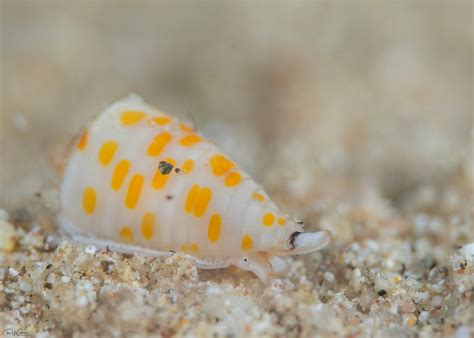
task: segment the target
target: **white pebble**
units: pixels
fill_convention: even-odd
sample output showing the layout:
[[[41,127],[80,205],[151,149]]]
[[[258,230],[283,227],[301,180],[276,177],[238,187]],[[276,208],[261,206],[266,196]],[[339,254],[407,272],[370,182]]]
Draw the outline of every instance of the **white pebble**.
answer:
[[[474,256],[474,243],[469,243],[471,244],[464,245],[460,250],[463,254],[472,255]]]
[[[8,270],[9,274],[14,277],[18,276],[19,274],[19,272],[13,268],[11,266]]]
[[[211,295],[221,295],[223,290],[216,285],[215,285],[212,284],[207,287],[206,293],[208,296]]]
[[[419,320],[422,321],[426,322],[429,318],[429,312],[427,311],[422,311],[419,316]]]
[[[27,292],[31,291],[31,285],[25,281],[24,280],[20,280],[18,284],[19,284],[19,287],[22,291]]]
[[[85,296],[81,296],[77,298],[76,303],[78,306],[83,307],[87,305],[88,301],[86,297]]]
[[[370,251],[377,252],[380,250],[380,246],[378,242],[373,240],[366,240],[365,242],[367,246],[367,247]]]
[[[470,337],[469,328],[467,325],[463,325],[458,327],[455,332],[455,338],[468,338]]]
[[[45,270],[48,265],[48,263],[44,262],[36,262],[36,269],[37,273],[41,273],[45,271]]]
[[[398,304],[394,303],[392,303],[390,308],[390,312],[394,315],[398,315]]]
[[[395,262],[391,259],[387,259],[384,263],[385,267],[390,270],[392,270],[394,268],[395,264]]]
[[[20,313],[24,315],[29,313],[30,311],[31,310],[27,307],[22,307],[19,309]]]
[[[319,303],[311,307],[312,312],[321,312],[323,309],[324,305],[323,303]]]
[[[1,208],[0,210],[0,251],[10,252],[13,251],[15,244],[17,235],[16,234],[15,229],[12,224],[11,224],[3,217],[8,217],[8,215],[4,216],[1,215]]]
[[[433,297],[432,301],[432,305],[434,306],[438,306],[440,305],[442,301],[441,297],[437,296]]]
[[[378,292],[382,290],[390,290],[392,286],[393,288],[393,283],[389,282],[389,278],[391,278],[387,275],[382,275],[381,273],[377,273],[375,277],[375,281],[374,286],[375,290]]]
[[[361,272],[359,268],[357,268],[353,271],[351,280],[350,282],[355,291],[359,291],[361,286],[362,281],[361,280]]]
[[[35,332],[35,337],[38,338],[46,338],[50,337],[50,333],[48,332],[41,331],[36,333]]]
[[[88,254],[91,254],[92,255],[96,253],[97,252],[97,248],[95,246],[91,245],[90,245],[86,247],[84,251]]]
[[[418,302],[423,301],[425,301],[429,299],[429,292],[427,291],[425,292],[416,292],[412,298]]]
[[[333,273],[329,272],[325,272],[323,276],[324,276],[325,280],[331,283],[335,281],[335,277]]]
[[[433,291],[438,293],[442,293],[443,289],[443,285],[439,284],[433,284],[435,285],[431,285],[432,292]]]
[[[96,294],[90,282],[81,282],[76,285],[76,295],[77,293],[76,303],[78,306],[83,307],[96,300]]]
[[[47,282],[53,285],[54,285],[56,281],[56,277],[55,274],[51,273],[52,274],[49,274],[46,280],[47,280]]]

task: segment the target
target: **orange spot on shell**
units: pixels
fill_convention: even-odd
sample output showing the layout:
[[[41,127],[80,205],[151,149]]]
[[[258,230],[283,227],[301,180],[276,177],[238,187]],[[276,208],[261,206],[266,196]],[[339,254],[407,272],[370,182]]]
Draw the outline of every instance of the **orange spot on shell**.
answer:
[[[168,132],[164,132],[154,137],[147,150],[147,154],[150,156],[159,156],[168,143],[172,140],[172,135]]]
[[[185,210],[187,213],[191,213],[193,208],[194,202],[198,194],[199,190],[200,190],[199,185],[195,184],[190,188],[190,189],[187,195],[186,201],[185,204]]]
[[[265,201],[265,197],[261,194],[259,192],[255,192],[252,194],[252,198],[260,202],[264,202]]]
[[[185,161],[182,166],[182,169],[185,174],[190,173],[193,169],[195,164],[194,160],[190,159],[189,159]]]
[[[226,176],[225,181],[225,185],[228,187],[232,187],[236,186],[240,184],[242,179],[241,175],[237,172],[232,172]]]
[[[213,214],[209,222],[208,229],[208,237],[209,241],[214,242],[216,242],[219,238],[222,220],[220,215],[218,214]]]
[[[210,158],[209,163],[212,169],[213,174],[217,176],[220,176],[235,168],[235,164],[233,163],[224,156],[220,154],[215,154],[217,155],[214,155]]]
[[[128,190],[125,199],[125,204],[127,208],[131,209],[135,208],[137,204],[140,197],[144,179],[144,176],[140,174],[135,174],[132,178],[129,184]]]
[[[120,118],[123,125],[132,125],[137,123],[146,118],[147,114],[141,111],[126,111],[122,113]]]
[[[190,251],[190,247],[186,244],[182,244],[181,246],[180,244],[179,250],[180,252],[187,253]]]
[[[113,158],[118,146],[117,147],[117,142],[112,140],[109,140],[102,145],[99,152],[98,159],[99,157],[99,162],[104,166],[109,164]]]
[[[180,144],[181,145],[185,147],[189,147],[194,145],[203,141],[203,139],[201,136],[194,134],[189,134],[191,135],[187,135],[181,138],[179,142]]]
[[[148,124],[152,126],[159,125],[165,125],[169,124],[172,120],[170,117],[166,116],[158,116],[160,117],[155,117],[150,119],[148,122]]]
[[[192,132],[194,131],[191,127],[184,123],[181,123],[180,126],[181,130],[183,130],[185,132]]]
[[[199,252],[199,246],[197,244],[193,243],[192,243],[189,248],[189,251],[194,254]]]
[[[208,188],[205,187],[200,189],[195,201],[194,212],[194,216],[199,217],[203,215],[206,210],[209,203],[212,197],[212,191]]]
[[[141,230],[142,234],[145,239],[151,239],[153,236],[154,232],[155,220],[155,215],[152,213],[148,212],[146,213],[145,213],[142,219],[141,226]]]
[[[77,149],[81,151],[85,149],[87,145],[88,141],[89,134],[88,131],[85,131],[81,136],[77,144]]]
[[[120,234],[121,239],[126,242],[131,242],[133,238],[133,233],[131,229],[128,227],[126,226],[121,229]]]
[[[116,166],[114,170],[111,183],[111,188],[116,191],[120,189],[127,174],[130,167],[130,162],[127,160],[121,160]]]
[[[200,185],[194,184],[189,191],[185,203],[185,210],[187,213],[191,213],[196,217],[201,217],[205,212],[209,203],[212,198],[212,191],[206,187],[200,188]]]
[[[267,213],[263,216],[262,221],[263,225],[268,227],[273,225],[274,219],[274,215],[271,213]]]
[[[243,251],[248,251],[252,249],[253,245],[253,241],[251,237],[247,233],[242,239],[241,246]]]
[[[282,226],[283,226],[287,223],[286,222],[285,218],[281,217],[279,217],[278,220],[278,224]]]
[[[86,214],[91,214],[94,212],[96,205],[96,192],[94,188],[90,187],[86,187],[83,192],[82,201],[82,207]]]

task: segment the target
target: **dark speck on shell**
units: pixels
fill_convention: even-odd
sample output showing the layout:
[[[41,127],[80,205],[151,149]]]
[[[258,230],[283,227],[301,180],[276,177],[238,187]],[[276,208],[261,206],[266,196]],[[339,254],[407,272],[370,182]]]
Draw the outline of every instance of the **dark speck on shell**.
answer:
[[[172,170],[173,169],[173,165],[171,163],[164,161],[160,161],[158,167],[158,168],[161,173],[161,174],[165,175],[169,174]]]

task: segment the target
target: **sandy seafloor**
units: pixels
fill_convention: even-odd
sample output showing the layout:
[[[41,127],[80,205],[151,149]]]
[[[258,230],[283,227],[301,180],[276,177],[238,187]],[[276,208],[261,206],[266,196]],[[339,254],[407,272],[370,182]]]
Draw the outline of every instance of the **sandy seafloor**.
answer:
[[[424,212],[415,214],[400,214],[374,193],[353,204],[341,202],[328,203],[301,202],[325,228],[330,228],[334,236],[333,242],[321,252],[293,258],[291,271],[287,277],[273,280],[268,287],[250,273],[233,268],[210,271],[198,271],[184,255],[178,254],[163,260],[98,251],[93,247],[84,247],[64,242],[55,250],[48,247],[43,228],[47,219],[30,219],[27,214],[10,214],[11,223],[6,221],[6,213],[1,215],[2,245],[10,243],[15,246],[2,255],[0,274],[2,292],[0,297],[4,327],[20,328],[41,337],[145,336],[210,337],[413,337],[471,337],[473,324],[474,258],[474,243],[462,246],[458,243],[472,241],[472,205],[463,202],[468,192],[457,185],[467,183],[461,180],[447,191],[414,197],[413,204],[431,208],[443,213]]]
[[[472,2],[396,2],[278,3],[270,8],[265,2],[149,2],[113,4],[109,2],[66,2],[2,1],[2,94],[0,140],[0,302],[2,338],[21,332],[41,337],[443,337],[473,337],[474,267],[474,183],[472,73]],[[233,268],[210,271],[197,270],[183,254],[162,259],[128,256],[64,242],[57,247],[49,246],[49,238],[57,236],[58,189],[61,183],[50,167],[51,152],[67,143],[82,126],[111,102],[132,92],[142,95],[147,102],[190,122],[245,168],[286,212],[305,221],[306,230],[327,229],[333,234],[331,243],[323,251],[291,258],[291,273],[267,286],[250,273]]]

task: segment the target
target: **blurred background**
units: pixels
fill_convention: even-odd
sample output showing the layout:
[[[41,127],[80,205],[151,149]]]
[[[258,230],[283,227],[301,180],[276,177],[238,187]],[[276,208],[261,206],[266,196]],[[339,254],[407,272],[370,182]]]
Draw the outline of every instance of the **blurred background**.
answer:
[[[35,193],[58,183],[48,165],[50,149],[69,141],[87,121],[112,102],[134,92],[159,109],[189,121],[199,130],[218,144],[238,162],[282,204],[296,213],[308,213],[307,206],[295,202],[310,199],[312,211],[318,208],[318,201],[342,198],[351,202],[375,194],[396,209],[406,209],[414,199],[428,200],[447,185],[473,185],[472,4],[468,1],[420,2],[298,2],[142,1],[138,2],[80,1],[3,1],[1,24],[1,92],[0,205],[8,209],[18,208],[35,199]]]

